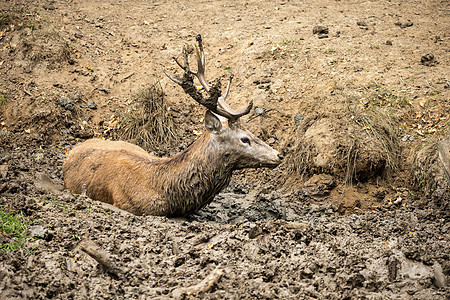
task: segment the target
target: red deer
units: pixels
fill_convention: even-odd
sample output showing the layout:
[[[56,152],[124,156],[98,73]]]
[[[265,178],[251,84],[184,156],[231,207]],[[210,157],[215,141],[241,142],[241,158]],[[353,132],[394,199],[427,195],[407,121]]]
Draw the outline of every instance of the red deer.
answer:
[[[186,93],[199,103],[207,108],[204,120],[207,131],[183,151],[170,158],[160,158],[151,155],[138,146],[122,141],[107,141],[99,139],[90,139],[74,147],[63,164],[64,184],[72,193],[79,194],[85,184],[87,195],[93,199],[99,200],[138,215],[182,216],[195,212],[211,202],[215,196],[229,183],[233,170],[248,168],[275,167],[281,163],[282,155],[240,125],[239,118],[249,113],[252,107],[252,101],[245,110],[237,111],[230,108],[225,102],[231,84],[232,74],[224,94],[221,91],[219,78],[210,86],[205,77],[205,61],[201,37],[198,34],[196,50],[198,69],[196,73],[189,69],[188,54],[185,46],[183,50],[184,64],[174,60],[185,71],[182,77],[172,75],[163,67],[164,73],[172,80],[183,88]],[[194,76],[198,78],[208,97],[204,96],[194,85]]]

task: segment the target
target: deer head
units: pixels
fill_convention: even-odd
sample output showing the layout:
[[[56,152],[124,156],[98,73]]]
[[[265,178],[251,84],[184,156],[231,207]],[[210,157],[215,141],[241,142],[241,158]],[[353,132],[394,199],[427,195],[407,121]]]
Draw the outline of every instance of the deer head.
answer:
[[[220,158],[233,169],[253,168],[264,167],[275,167],[279,165],[283,157],[279,152],[275,150],[244,128],[240,123],[239,118],[249,113],[254,105],[251,101],[245,109],[237,111],[233,110],[225,101],[229,93],[233,75],[231,73],[225,92],[221,92],[221,82],[218,77],[211,86],[206,79],[205,72],[205,59],[201,36],[197,34],[196,39],[198,43],[195,47],[197,62],[197,72],[190,71],[188,53],[185,45],[183,49],[183,56],[184,60],[182,64],[174,57],[175,62],[182,68],[184,72],[182,77],[172,75],[163,67],[164,73],[173,81],[182,87],[184,91],[200,104],[208,109],[205,114],[205,126],[210,135],[210,142],[218,153]],[[202,86],[206,94],[206,98],[194,85],[194,77],[196,77]]]

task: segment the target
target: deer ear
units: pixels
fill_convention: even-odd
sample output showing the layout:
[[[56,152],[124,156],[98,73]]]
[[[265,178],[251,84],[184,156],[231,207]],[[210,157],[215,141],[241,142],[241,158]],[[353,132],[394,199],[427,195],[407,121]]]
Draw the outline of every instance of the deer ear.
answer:
[[[205,114],[205,126],[208,131],[211,132],[219,133],[222,129],[223,126],[219,118],[212,113],[211,111],[207,110]]]

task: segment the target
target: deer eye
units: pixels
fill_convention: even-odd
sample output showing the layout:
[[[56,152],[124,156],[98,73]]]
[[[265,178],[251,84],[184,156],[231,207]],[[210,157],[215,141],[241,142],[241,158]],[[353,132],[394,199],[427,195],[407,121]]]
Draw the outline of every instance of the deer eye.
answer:
[[[242,137],[241,140],[241,142],[246,144],[250,145],[250,141],[249,138],[245,137]]]

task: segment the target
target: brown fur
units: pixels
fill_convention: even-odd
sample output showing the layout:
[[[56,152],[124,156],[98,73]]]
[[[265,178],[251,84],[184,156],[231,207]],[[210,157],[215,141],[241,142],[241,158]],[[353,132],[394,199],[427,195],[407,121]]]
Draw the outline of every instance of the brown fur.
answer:
[[[63,170],[65,187],[73,193],[81,193],[82,185],[86,185],[88,197],[105,202],[138,215],[147,214],[151,215],[182,216],[194,212],[211,202],[216,194],[229,183],[233,169],[266,166],[277,166],[280,162],[279,153],[248,132],[239,128],[230,128],[217,121],[213,124],[209,121],[209,130],[184,151],[170,158],[160,158],[152,156],[138,146],[123,141],[108,141],[97,139],[91,139],[73,148],[63,166]],[[244,135],[250,139],[254,146],[250,149],[246,144],[242,145],[241,139]],[[215,121],[207,113],[205,121],[210,120]]]

